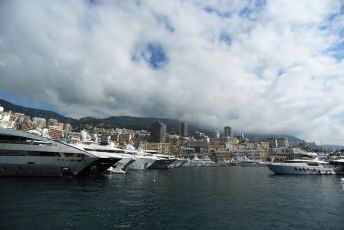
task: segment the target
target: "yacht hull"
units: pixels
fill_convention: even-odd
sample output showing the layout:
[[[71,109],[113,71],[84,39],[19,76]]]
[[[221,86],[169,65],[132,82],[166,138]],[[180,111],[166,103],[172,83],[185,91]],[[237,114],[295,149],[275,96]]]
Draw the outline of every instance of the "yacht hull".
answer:
[[[128,169],[133,169],[142,170],[147,169],[157,160],[153,158],[144,158],[136,157],[134,162],[130,165],[129,165]]]
[[[167,167],[172,168],[178,168],[185,164],[187,160],[182,159],[178,159],[170,165]]]
[[[47,157],[25,156],[0,156],[0,176],[74,176],[81,172],[85,168],[97,160],[97,158],[93,158],[71,157],[67,158],[53,157]]]
[[[214,167],[219,166],[216,163],[212,162],[205,161],[199,160],[190,160],[189,165],[191,167]]]
[[[155,161],[152,165],[147,168],[151,169],[167,169],[169,165],[170,165],[176,161],[176,159],[159,159]]]
[[[135,159],[129,158],[123,158],[107,170],[107,173],[125,174],[127,169],[131,164],[135,162]]]
[[[120,159],[121,158],[98,158],[98,159],[90,164],[77,174],[77,176],[86,176],[102,174],[103,173],[112,166],[117,163]]]

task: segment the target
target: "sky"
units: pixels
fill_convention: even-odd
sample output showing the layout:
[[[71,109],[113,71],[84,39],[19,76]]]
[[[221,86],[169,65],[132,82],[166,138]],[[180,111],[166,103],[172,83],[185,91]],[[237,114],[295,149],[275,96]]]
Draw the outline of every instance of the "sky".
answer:
[[[226,125],[232,126],[235,132],[270,134],[287,134],[318,143],[344,144],[344,2],[339,0],[328,1],[324,0],[208,0],[160,0],[66,1],[34,1],[1,0],[0,5],[0,98],[44,108],[51,108],[77,118],[88,116],[102,118],[114,115],[122,115],[176,118],[207,127],[221,129]]]

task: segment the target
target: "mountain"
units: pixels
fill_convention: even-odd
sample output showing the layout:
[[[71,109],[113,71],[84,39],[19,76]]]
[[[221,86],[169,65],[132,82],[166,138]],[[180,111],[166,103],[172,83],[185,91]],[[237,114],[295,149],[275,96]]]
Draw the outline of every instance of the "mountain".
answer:
[[[159,120],[167,125],[168,132],[177,133],[179,132],[180,121],[176,119],[163,118],[143,117],[119,116],[113,116],[106,118],[102,119],[91,117],[86,117],[79,119],[70,118],[62,115],[58,113],[52,111],[26,107],[17,105],[2,99],[0,99],[0,105],[5,108],[5,111],[19,112],[28,115],[32,117],[41,117],[47,119],[53,118],[58,120],[64,123],[69,123],[78,130],[79,130],[87,126],[99,127],[108,128],[126,128],[131,129],[138,130],[142,129],[149,130],[152,122]],[[195,125],[189,124],[189,132],[194,132],[201,129]]]
[[[5,111],[10,111],[14,112],[23,113],[29,116],[34,117],[39,117],[47,119],[53,118],[65,123],[69,122],[72,123],[77,122],[77,120],[72,118],[69,118],[58,113],[51,111],[34,108],[31,108],[17,105],[2,99],[0,99],[0,105],[5,108]]]
[[[173,133],[179,133],[180,120],[175,119],[165,118],[143,117],[121,116],[112,116],[107,118],[101,119],[90,117],[81,118],[79,121],[79,126],[83,128],[88,125],[107,128],[124,128],[136,130],[150,130],[150,127],[153,122],[158,120],[166,124],[168,132]],[[190,132],[194,132],[201,129],[195,125],[189,124],[188,128]]]
[[[124,128],[136,130],[150,130],[151,123],[158,120],[166,124],[169,133],[179,133],[180,120],[176,119],[165,118],[143,117],[119,116],[113,116],[106,118],[102,119],[91,117],[86,117],[79,119],[70,118],[60,114],[52,111],[26,107],[17,105],[2,99],[0,99],[0,105],[4,107],[6,111],[18,112],[23,113],[32,117],[41,117],[47,119],[53,118],[59,120],[60,122],[67,123],[69,122],[76,130],[80,130],[86,127],[90,127],[117,128]],[[246,137],[253,141],[265,140],[269,138],[278,137],[284,137],[288,138],[290,145],[295,146],[301,143],[306,143],[304,140],[298,138],[293,136],[287,135],[271,135],[249,134],[245,134]],[[209,135],[212,132],[208,129],[189,123],[188,127],[189,133],[193,133],[197,131],[205,133]],[[307,143],[310,147],[316,149],[321,147],[313,143]],[[334,145],[326,145],[326,148],[330,148]],[[344,148],[344,147],[340,146],[334,146],[337,148]]]
[[[302,143],[305,143],[305,141],[301,139],[290,135],[272,134],[245,134],[245,138],[246,136],[249,140],[256,141],[265,140],[271,138],[276,138],[274,137],[281,138],[288,138],[289,145],[292,146],[296,146]]]

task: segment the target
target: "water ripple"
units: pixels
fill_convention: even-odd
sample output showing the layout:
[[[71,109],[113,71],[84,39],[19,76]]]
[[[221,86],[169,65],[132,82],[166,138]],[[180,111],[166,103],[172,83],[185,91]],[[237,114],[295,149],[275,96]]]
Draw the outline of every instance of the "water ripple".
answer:
[[[341,213],[344,203],[344,192],[340,184],[340,177],[334,176],[278,176],[271,173],[265,168],[246,168],[235,167],[231,168],[183,168],[171,170],[131,171],[126,175],[116,175],[86,178],[0,178],[1,187],[0,192],[0,222],[5,229],[35,229],[39,226],[44,229],[182,229],[342,229],[342,217]]]

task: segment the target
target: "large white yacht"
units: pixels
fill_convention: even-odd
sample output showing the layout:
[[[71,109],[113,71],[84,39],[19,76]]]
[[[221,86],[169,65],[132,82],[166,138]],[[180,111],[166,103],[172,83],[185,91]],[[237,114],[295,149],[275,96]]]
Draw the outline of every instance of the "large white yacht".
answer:
[[[135,169],[140,170],[147,169],[157,161],[157,158],[151,156],[136,150],[126,150],[127,155],[128,154],[130,154],[135,157],[135,162],[129,166],[129,169]]]
[[[162,154],[155,150],[145,150],[146,155],[150,155],[154,157],[158,158],[158,159],[154,164],[149,167],[151,169],[166,169],[170,167],[173,163],[177,161],[177,158],[171,155]]]
[[[175,159],[169,159],[168,157],[162,156],[158,156],[158,154],[154,154],[149,151],[148,152],[144,151],[141,149],[136,149],[128,144],[126,151],[127,153],[132,155],[135,156],[136,161],[128,168],[133,169],[141,169],[139,170],[146,169],[167,169],[169,165],[175,161]]]
[[[103,165],[109,162],[109,159],[103,160],[93,155],[62,143],[58,142],[22,131],[0,128],[0,176],[64,176],[87,175],[103,170]]]
[[[134,162],[135,162],[135,158],[133,156],[126,153],[125,150],[118,148],[112,145],[107,145],[105,146],[99,145],[93,142],[89,142],[85,141],[85,142],[74,144],[73,146],[79,149],[81,149],[90,153],[97,156],[105,158],[115,158],[119,160],[114,163],[114,164],[110,166],[107,170],[108,173],[126,173],[127,168]]]
[[[316,158],[312,159],[298,159],[288,160],[284,162],[280,163],[272,163],[268,164],[268,168],[276,174],[299,174],[303,175],[308,174],[318,175],[331,174],[335,174],[335,171],[333,166],[329,164],[329,162],[324,161],[317,159],[319,158]]]
[[[127,145],[125,150],[127,154],[129,154],[135,157],[135,162],[132,164],[131,164],[129,168],[132,169],[136,169],[141,170],[150,168],[158,159],[150,154],[145,153],[145,152],[140,149],[136,149],[132,146],[131,145]]]

